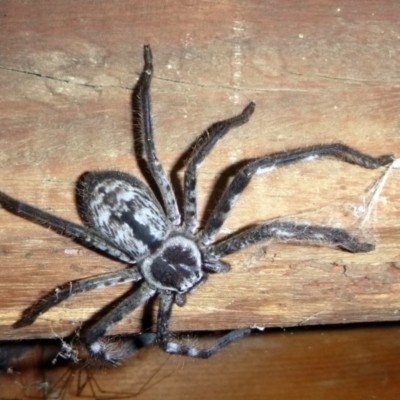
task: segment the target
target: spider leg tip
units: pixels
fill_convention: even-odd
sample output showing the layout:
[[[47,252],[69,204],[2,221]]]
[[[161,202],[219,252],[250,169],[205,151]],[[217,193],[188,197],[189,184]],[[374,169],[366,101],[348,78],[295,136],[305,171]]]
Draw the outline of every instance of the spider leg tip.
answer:
[[[12,328],[14,329],[18,329],[28,325],[30,324],[28,323],[22,319],[21,319],[12,324]]]
[[[152,53],[150,45],[144,45],[144,56],[145,66],[150,66],[152,63]]]
[[[12,324],[12,328],[15,329],[23,328],[24,327],[33,324],[36,319],[37,316],[31,315],[26,315],[28,314],[24,315],[18,320]]]
[[[256,104],[255,102],[251,101],[245,108],[243,111],[243,114],[245,114],[249,117],[253,114],[255,110]]]
[[[396,157],[394,155],[390,154],[386,155],[385,155],[378,157],[378,162],[380,166],[384,166],[388,165],[392,163],[396,160]]]
[[[375,244],[365,242],[361,243],[362,242],[352,243],[354,242],[350,243],[343,244],[343,246],[338,246],[340,247],[344,250],[346,250],[352,253],[364,253],[373,251],[375,248]]]

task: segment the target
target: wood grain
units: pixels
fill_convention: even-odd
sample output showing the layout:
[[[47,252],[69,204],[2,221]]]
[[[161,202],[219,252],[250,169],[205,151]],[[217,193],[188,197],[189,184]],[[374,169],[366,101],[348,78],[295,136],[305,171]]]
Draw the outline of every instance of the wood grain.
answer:
[[[51,2],[36,0],[34,6],[27,2],[2,1],[0,5],[0,190],[72,221],[79,221],[74,202],[74,187],[77,177],[87,170],[118,169],[142,177],[132,151],[131,92],[142,66],[142,45],[150,43],[154,52],[155,75],[152,91],[157,153],[176,184],[182,177],[182,171],[175,166],[194,140],[211,122],[237,114],[252,99],[258,106],[250,122],[231,133],[217,146],[199,172],[199,198],[202,214],[208,215],[235,168],[228,167],[261,155],[319,143],[343,142],[369,154],[400,154],[399,116],[400,78],[398,45],[400,6],[395,0],[380,3],[359,0],[350,6],[338,6],[335,1],[223,2],[184,1],[180,2],[76,1]],[[242,227],[279,216],[344,226],[377,244],[375,252],[358,255],[321,247],[263,243],[226,258],[233,265],[230,274],[214,276],[190,298],[184,309],[174,309],[173,330],[209,330],[251,326],[287,326],[365,321],[399,320],[400,305],[400,234],[399,171],[393,171],[379,199],[377,210],[370,222],[360,231],[360,220],[355,214],[385,170],[370,171],[329,159],[292,166],[267,175],[256,176],[224,226],[223,235]],[[9,328],[27,306],[61,283],[125,267],[84,248],[48,230],[0,210],[0,339],[62,336],[80,327],[81,323],[131,288],[110,288],[81,295],[65,302],[39,318],[32,326],[17,331]],[[117,326],[113,332],[133,332],[141,330],[142,310],[138,310]]]
[[[1,398],[5,400],[26,398],[45,399],[128,399],[144,398],[149,399],[198,399],[211,398],[235,400],[245,398],[251,400],[270,398],[275,399],[335,400],[339,398],[361,400],[368,398],[384,400],[399,399],[400,391],[398,377],[400,370],[399,356],[400,344],[400,326],[384,326],[379,328],[375,326],[337,329],[297,329],[286,332],[277,331],[250,336],[230,346],[208,360],[190,359],[186,357],[170,356],[155,347],[145,349],[118,367],[96,369],[85,363],[86,367],[70,365],[51,367],[35,366],[38,360],[51,359],[51,349],[36,344],[23,360],[14,363],[14,374],[0,376]]]

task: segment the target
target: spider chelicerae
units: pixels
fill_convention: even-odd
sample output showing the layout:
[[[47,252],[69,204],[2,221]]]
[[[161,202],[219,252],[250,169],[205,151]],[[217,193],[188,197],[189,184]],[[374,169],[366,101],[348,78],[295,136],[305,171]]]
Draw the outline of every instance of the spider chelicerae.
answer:
[[[250,329],[237,329],[226,334],[210,347],[202,349],[173,341],[169,330],[172,305],[184,306],[187,295],[204,283],[210,273],[227,272],[231,266],[221,258],[262,240],[271,239],[280,241],[331,245],[350,252],[365,252],[373,250],[374,246],[359,240],[342,229],[325,226],[291,222],[277,219],[263,223],[216,241],[217,234],[239,197],[254,175],[266,173],[279,167],[298,162],[328,156],[366,168],[374,169],[392,163],[392,155],[373,157],[341,144],[323,144],[260,157],[249,162],[238,171],[219,200],[209,218],[200,230],[197,225],[196,172],[215,145],[229,130],[247,122],[255,109],[255,104],[250,102],[238,116],[212,124],[196,142],[191,151],[184,177],[183,217],[179,211],[176,198],[170,181],[157,157],[153,137],[149,89],[153,72],[151,46],[144,46],[144,67],[135,88],[136,117],[142,137],[146,165],[158,189],[161,204],[151,190],[140,180],[128,174],[116,171],[86,172],[79,178],[77,186],[77,200],[79,212],[87,227],[67,221],[0,192],[0,202],[4,208],[13,213],[56,230],[88,247],[93,248],[127,264],[128,268],[70,282],[55,289],[25,311],[22,317],[13,326],[19,328],[33,323],[38,316],[69,297],[98,288],[132,282],[138,282],[137,289],[121,301],[92,325],[84,335],[84,341],[92,354],[113,362],[124,358],[142,346],[156,343],[167,352],[196,357],[208,358],[233,341],[250,333]],[[156,333],[140,333],[120,347],[111,346],[105,335],[117,322],[154,296],[159,296],[159,307]]]

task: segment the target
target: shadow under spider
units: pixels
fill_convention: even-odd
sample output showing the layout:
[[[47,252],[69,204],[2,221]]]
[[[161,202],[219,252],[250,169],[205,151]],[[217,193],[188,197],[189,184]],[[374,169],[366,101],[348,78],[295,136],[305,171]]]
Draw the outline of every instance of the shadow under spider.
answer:
[[[0,400],[15,400],[19,398],[37,400],[41,399],[52,400],[67,400],[71,396],[81,398],[89,398],[94,400],[131,399],[138,397],[168,378],[173,375],[180,364],[174,363],[171,368],[170,355],[166,355],[160,359],[154,348],[150,349],[145,353],[141,353],[140,358],[133,358],[122,366],[125,371],[125,376],[132,376],[132,379],[125,379],[126,387],[118,387],[112,384],[120,376],[121,370],[88,357],[77,363],[58,357],[59,349],[59,339],[40,339],[36,340],[10,341],[0,342],[0,385],[1,389]],[[131,340],[133,335],[115,336],[113,340]],[[143,358],[147,359],[148,368],[143,369],[136,365],[143,362]],[[52,363],[57,357],[57,364]],[[136,372],[129,374],[131,370]]]

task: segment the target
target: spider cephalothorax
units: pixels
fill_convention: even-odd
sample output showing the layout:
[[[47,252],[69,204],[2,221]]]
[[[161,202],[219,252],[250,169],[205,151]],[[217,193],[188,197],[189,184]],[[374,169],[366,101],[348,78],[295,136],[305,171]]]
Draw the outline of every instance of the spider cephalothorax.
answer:
[[[183,345],[172,341],[169,329],[172,304],[184,305],[186,295],[205,282],[209,273],[227,272],[230,266],[221,258],[259,241],[269,239],[331,245],[352,252],[364,252],[373,250],[373,245],[359,241],[344,230],[331,227],[275,220],[263,223],[216,242],[215,238],[241,193],[255,174],[262,174],[284,165],[329,156],[367,168],[377,168],[388,164],[394,159],[389,154],[374,158],[342,144],[319,145],[261,157],[250,162],[240,170],[229,185],[203,228],[197,229],[196,171],[217,142],[232,128],[245,124],[255,109],[254,103],[250,103],[239,115],[212,125],[194,146],[185,172],[183,222],[170,181],[156,155],[152,131],[149,88],[153,70],[150,46],[144,46],[144,68],[135,89],[136,114],[141,130],[147,167],[158,188],[162,203],[160,204],[150,189],[139,180],[125,173],[113,171],[89,172],[82,175],[78,182],[78,197],[79,211],[87,227],[67,221],[24,203],[0,192],[0,203],[10,211],[56,230],[90,248],[94,248],[129,265],[126,269],[69,282],[53,291],[25,311],[21,319],[14,324],[15,329],[31,324],[38,316],[63,300],[76,294],[101,287],[130,282],[139,282],[137,290],[125,298],[92,325],[85,335],[86,344],[92,353],[111,361],[122,359],[142,346],[157,342],[166,352],[198,357],[207,358],[229,343],[249,333],[251,329],[240,329],[229,332],[209,348],[204,349]],[[156,333],[141,333],[117,349],[112,349],[103,337],[113,326],[140,305],[155,295],[159,295],[160,301]]]

